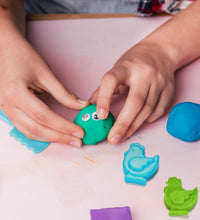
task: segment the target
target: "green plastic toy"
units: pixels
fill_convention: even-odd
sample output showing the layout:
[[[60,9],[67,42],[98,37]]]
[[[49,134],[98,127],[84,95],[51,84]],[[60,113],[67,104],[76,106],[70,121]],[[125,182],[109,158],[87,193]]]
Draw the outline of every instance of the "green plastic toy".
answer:
[[[164,201],[165,205],[169,210],[169,216],[179,216],[188,215],[190,210],[194,207],[197,201],[198,195],[198,189],[197,187],[192,190],[186,190],[182,188],[182,180],[175,177],[170,177],[166,183],[167,184],[168,184],[164,189],[165,194],[164,197]]]
[[[104,120],[99,119],[97,116],[96,109],[96,105],[89,105],[82,109],[77,115],[74,120],[74,123],[82,127],[85,132],[85,134],[82,140],[84,144],[91,145],[93,145],[105,139],[114,123],[114,118],[110,111],[108,117]]]

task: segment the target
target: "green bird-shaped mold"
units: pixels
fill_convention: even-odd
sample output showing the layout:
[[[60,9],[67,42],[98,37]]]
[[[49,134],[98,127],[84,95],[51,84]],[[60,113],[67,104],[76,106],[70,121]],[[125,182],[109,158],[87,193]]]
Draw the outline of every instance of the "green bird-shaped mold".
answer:
[[[164,201],[165,205],[169,210],[169,215],[172,216],[177,216],[188,215],[190,210],[194,207],[197,201],[198,195],[198,189],[197,187],[192,190],[186,190],[182,188],[182,180],[175,177],[170,177],[166,183],[167,185],[164,189],[164,193],[165,193],[164,197]]]
[[[84,129],[85,134],[82,140],[84,144],[93,145],[105,139],[114,123],[114,118],[110,111],[108,117],[104,120],[102,120],[97,117],[96,106],[97,105],[89,105],[82,109],[77,115],[74,120],[74,123],[78,125]]]

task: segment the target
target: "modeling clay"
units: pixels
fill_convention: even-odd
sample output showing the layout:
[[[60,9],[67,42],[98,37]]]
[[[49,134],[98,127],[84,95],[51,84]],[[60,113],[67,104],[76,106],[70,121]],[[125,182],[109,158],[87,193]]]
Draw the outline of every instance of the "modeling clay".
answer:
[[[5,122],[11,125],[13,128],[9,133],[9,135],[14,137],[16,140],[20,141],[22,145],[26,145],[28,149],[32,150],[35,154],[36,154],[42,151],[48,147],[49,143],[50,142],[44,142],[32,140],[28,139],[27,137],[14,127],[13,123],[9,120],[9,118],[5,115],[1,109],[0,110],[0,119],[1,119]]]
[[[130,208],[126,206],[127,207],[118,207],[110,208],[98,209],[90,210],[91,220],[132,220],[130,209]]]
[[[169,115],[169,117],[167,123],[167,131],[173,136],[187,142],[195,141],[199,139],[200,139],[200,105],[198,104],[193,103],[189,102],[184,102],[178,104],[174,106]]]
[[[186,190],[182,188],[182,180],[175,177],[170,177],[166,183],[167,184],[168,184],[164,189],[165,194],[164,197],[164,201],[165,205],[169,210],[169,215],[172,216],[177,216],[188,215],[190,210],[194,207],[197,201],[198,195],[198,189],[197,187],[192,190]]]
[[[152,158],[147,158],[145,155],[145,147],[141,145],[138,143],[133,143],[130,145],[130,149],[126,152],[124,154],[123,166],[123,170],[125,175],[125,182],[130,183],[134,183],[142,185],[146,185],[146,181],[154,175],[158,169],[159,165],[159,156],[157,155]]]
[[[102,120],[97,117],[96,109],[96,105],[91,105],[82,109],[78,114],[74,120],[74,123],[82,127],[85,132],[85,134],[82,140],[84,144],[93,145],[105,139],[107,136],[111,128],[114,123],[114,118],[112,114],[110,112],[108,116],[105,120]]]

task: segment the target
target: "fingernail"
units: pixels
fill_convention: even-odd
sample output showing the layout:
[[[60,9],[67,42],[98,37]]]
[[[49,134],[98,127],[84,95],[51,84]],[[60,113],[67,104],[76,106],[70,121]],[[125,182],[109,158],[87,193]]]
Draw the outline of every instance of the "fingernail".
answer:
[[[88,103],[89,102],[84,100],[78,99],[77,100],[80,104],[87,105]]]
[[[83,135],[82,134],[78,132],[74,132],[72,135],[79,138],[83,138]]]
[[[118,135],[114,135],[110,140],[112,144],[116,144],[120,141],[121,137],[121,135],[117,134]]]
[[[98,110],[97,114],[100,119],[104,119],[106,117],[106,113],[104,109],[102,108]]]
[[[76,141],[73,141],[69,143],[71,145],[76,147],[80,147],[81,146],[80,142]]]

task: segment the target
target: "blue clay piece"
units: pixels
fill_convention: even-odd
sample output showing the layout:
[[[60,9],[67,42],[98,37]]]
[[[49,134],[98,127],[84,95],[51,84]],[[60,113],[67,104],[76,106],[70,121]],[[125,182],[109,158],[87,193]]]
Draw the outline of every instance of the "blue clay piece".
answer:
[[[116,207],[112,208],[96,209],[90,210],[91,220],[132,220],[130,209],[127,205],[126,207]]]
[[[152,158],[148,157],[145,156],[145,147],[141,145],[138,143],[132,143],[128,151],[124,153],[123,167],[123,171],[125,175],[125,182],[129,183],[133,183],[142,185],[146,185],[146,183],[147,179],[151,178],[157,171],[159,166],[159,156],[157,155]]]
[[[39,153],[45,149],[47,148],[50,143],[48,142],[44,142],[32,140],[28,139],[27,137],[14,127],[13,123],[9,120],[9,118],[5,115],[1,109],[0,110],[0,119],[9,124],[14,128],[9,132],[9,135],[14,137],[17,141],[20,141],[22,145],[26,145],[28,149],[32,150],[35,154]]]
[[[200,139],[200,105],[190,102],[184,102],[178,104],[174,106],[169,115],[166,128],[169,134],[184,141],[190,142],[195,141]]]

